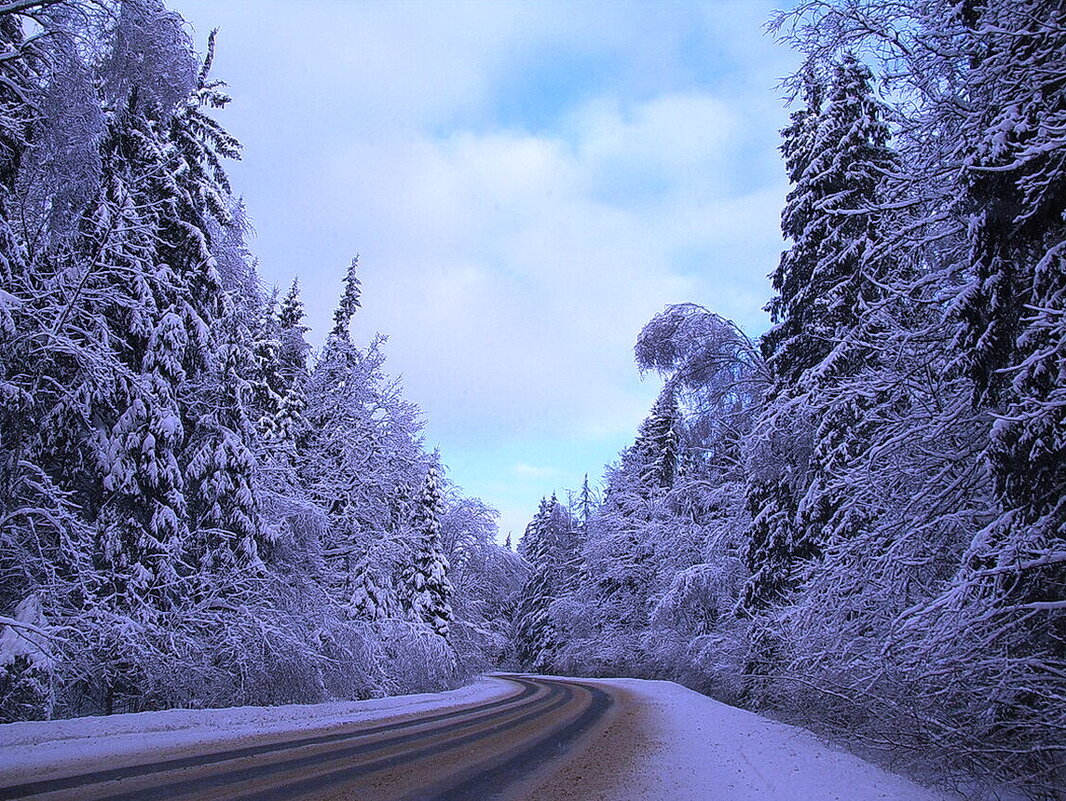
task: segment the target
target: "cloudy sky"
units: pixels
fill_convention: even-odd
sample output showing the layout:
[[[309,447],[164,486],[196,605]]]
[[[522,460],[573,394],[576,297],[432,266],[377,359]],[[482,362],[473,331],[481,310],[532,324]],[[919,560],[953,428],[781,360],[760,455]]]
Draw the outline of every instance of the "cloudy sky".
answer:
[[[388,334],[388,365],[426,413],[428,446],[439,445],[453,481],[501,510],[501,530],[521,532],[543,494],[578,487],[586,471],[594,481],[631,439],[661,386],[653,375],[641,380],[631,350],[641,326],[666,304],[693,300],[734,319],[753,335],[765,331],[769,273],[781,247],[777,220],[787,186],[775,147],[787,115],[777,83],[794,66],[794,57],[761,31],[773,2],[522,2],[515,0],[452,2],[324,0],[173,0],[168,4],[187,19],[200,49],[212,27],[220,27],[215,75],[228,81],[235,102],[218,117],[245,144],[244,159],[229,170],[258,231],[252,245],[265,280],[285,287],[299,274],[315,345],[322,343],[348,261],[359,253],[365,303],[353,331],[365,343],[378,331]]]

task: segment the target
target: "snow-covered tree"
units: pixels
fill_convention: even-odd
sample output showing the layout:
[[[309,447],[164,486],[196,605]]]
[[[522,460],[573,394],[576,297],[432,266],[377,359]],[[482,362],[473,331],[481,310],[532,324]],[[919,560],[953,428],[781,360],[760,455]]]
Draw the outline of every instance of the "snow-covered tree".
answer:
[[[307,357],[310,347],[304,337],[308,329],[304,322],[304,304],[300,296],[300,279],[292,278],[292,285],[281,300],[277,315],[278,335],[278,358],[280,372],[289,390],[298,385],[306,378],[307,368]]]
[[[415,620],[424,622],[441,637],[447,637],[453,617],[451,606],[452,587],[448,576],[449,564],[442,547],[440,536],[441,523],[444,507],[439,475],[436,467],[430,466],[415,502],[411,524],[415,547],[412,560],[405,565],[400,577],[401,602]]]
[[[475,664],[481,641],[468,637],[460,669],[449,646],[386,610],[400,564],[410,555],[409,516],[398,498],[426,472],[419,413],[382,370],[381,338],[360,350],[346,331],[360,298],[354,262],[337,317],[338,327],[310,375],[301,304],[295,283],[275,317],[245,243],[248,229],[222,166],[240,146],[212,117],[229,100],[211,75],[214,34],[202,59],[195,54],[182,20],[156,0],[43,0],[0,7],[0,653],[0,709],[7,718],[146,709],[195,702],[220,705],[322,698],[439,686]],[[467,561],[490,562],[477,546]],[[472,594],[466,608],[481,608]]]
[[[622,470],[631,473],[637,480],[638,485],[650,492],[659,492],[669,489],[673,484],[677,474],[678,462],[678,413],[676,393],[672,385],[667,384],[653,406],[649,415],[641,425],[635,443],[622,455]]]
[[[397,612],[397,600],[391,586],[379,576],[377,567],[371,558],[372,554],[365,552],[358,558],[352,571],[351,583],[353,587],[348,609],[353,618],[375,622],[386,620],[393,617]]]
[[[574,590],[571,582],[574,575],[573,555],[575,542],[572,520],[554,495],[550,499],[543,498],[534,517],[528,525],[520,543],[523,555],[530,565],[530,572],[520,594],[514,631],[517,656],[521,663],[536,671],[553,671],[558,653],[564,642],[552,615],[552,604]]]
[[[39,597],[31,594],[16,606],[13,618],[4,618],[0,636],[0,722],[50,719],[55,701],[55,660],[52,638],[48,631],[48,623]]]
[[[808,75],[803,89],[807,106],[793,115],[792,125],[783,131],[786,167],[794,184],[782,216],[782,232],[792,241],[771,278],[777,294],[767,307],[775,324],[760,342],[771,379],[769,402],[755,431],[762,444],[755,452],[749,502],[753,521],[747,559],[753,575],[746,591],[746,604],[754,610],[780,598],[798,583],[797,570],[822,553],[824,532],[844,500],[833,496],[826,474],[837,459],[846,459],[851,440],[857,436],[865,402],[859,395],[825,403],[825,394],[836,378],[861,368],[870,356],[861,335],[864,316],[882,298],[881,208],[886,196],[882,185],[897,161],[886,145],[889,136],[883,108],[873,95],[870,70],[846,52],[834,67],[831,81],[825,91]]]
[[[779,20],[784,32],[806,53],[809,65],[823,65],[850,49],[876,58],[889,91],[901,169],[893,172],[892,222],[886,247],[907,261],[911,276],[897,274],[879,280],[890,293],[880,331],[872,331],[878,363],[833,387],[829,400],[861,421],[862,435],[840,439],[832,472],[842,496],[841,512],[861,515],[859,523],[833,527],[858,532],[854,543],[834,543],[802,594],[780,619],[808,683],[828,685],[820,700],[836,699],[826,717],[867,722],[870,727],[898,720],[900,703],[930,725],[910,732],[922,750],[1045,789],[1061,760],[1051,743],[1060,718],[1053,678],[1040,665],[1062,667],[1061,588],[1056,566],[1063,548],[1056,401],[1062,382],[1061,280],[1062,134],[1054,122],[1064,109],[1058,75],[1063,70],[1062,9],[1058,2],[859,2],[805,2]]]
[[[358,255],[352,259],[344,280],[344,289],[337,309],[334,314],[334,327],[330,336],[345,338],[349,337],[349,326],[356,313],[361,306],[361,290],[360,281],[357,275],[358,265]]]

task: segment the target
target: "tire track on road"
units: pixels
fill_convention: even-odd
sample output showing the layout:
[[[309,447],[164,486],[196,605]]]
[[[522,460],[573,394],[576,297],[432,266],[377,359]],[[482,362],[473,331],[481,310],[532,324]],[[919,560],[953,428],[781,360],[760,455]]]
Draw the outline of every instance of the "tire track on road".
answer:
[[[595,723],[612,702],[602,689],[574,682],[518,676],[500,677],[519,686],[519,691],[499,700],[420,717],[414,717],[361,727],[354,723],[342,731],[140,765],[84,773],[79,775],[0,788],[0,799],[34,799],[40,801],[147,801],[178,798],[243,801],[270,801],[344,793],[368,801],[388,798],[457,800],[461,798],[483,798],[496,789],[510,784],[561,753]]]

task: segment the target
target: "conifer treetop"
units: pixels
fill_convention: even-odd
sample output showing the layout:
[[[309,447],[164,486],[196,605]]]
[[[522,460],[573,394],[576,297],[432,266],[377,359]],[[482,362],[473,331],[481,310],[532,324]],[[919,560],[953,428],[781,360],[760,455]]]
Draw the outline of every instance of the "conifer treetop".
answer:
[[[358,255],[352,259],[344,280],[344,290],[338,306],[334,313],[334,327],[331,332],[331,336],[342,338],[349,338],[349,327],[354,316],[361,305],[361,285],[357,275],[358,263]]]

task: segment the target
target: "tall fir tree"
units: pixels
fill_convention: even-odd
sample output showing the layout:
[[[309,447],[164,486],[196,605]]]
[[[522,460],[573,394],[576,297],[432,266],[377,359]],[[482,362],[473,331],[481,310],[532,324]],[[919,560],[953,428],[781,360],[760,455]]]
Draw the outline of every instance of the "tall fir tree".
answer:
[[[390,619],[395,615],[397,602],[394,592],[388,582],[383,581],[375,564],[370,551],[365,551],[359,555],[351,572],[352,591],[348,606],[348,613],[355,619],[364,620],[375,623]]]
[[[873,92],[871,71],[848,52],[835,65],[828,89],[824,90],[807,75],[804,90],[807,107],[793,115],[792,124],[782,132],[786,169],[794,184],[782,216],[782,232],[792,242],[771,278],[777,294],[767,307],[775,324],[760,342],[771,379],[769,403],[755,432],[765,432],[761,455],[749,485],[748,510],[753,517],[746,557],[752,576],[745,591],[745,605],[754,611],[782,599],[800,580],[805,563],[818,558],[825,543],[825,531],[845,501],[830,490],[827,472],[853,448],[866,399],[854,396],[824,405],[835,382],[862,369],[871,357],[862,334],[863,316],[883,298],[880,244],[885,180],[898,163],[887,144],[889,136],[884,108]],[[841,531],[858,522],[853,521],[836,527]],[[779,438],[793,438],[791,443],[774,443]]]
[[[678,429],[679,419],[676,388],[668,382],[659,395],[649,415],[641,425],[634,443],[622,456],[622,470],[631,474],[644,494],[658,493],[671,488],[677,476],[679,453]]]
[[[569,551],[570,519],[554,494],[550,499],[542,498],[537,512],[527,527],[520,544],[523,556],[531,564],[531,571],[520,594],[514,630],[516,650],[520,662],[531,670],[549,672],[554,669],[554,660],[563,642],[551,616],[551,604],[568,591],[567,578],[570,567]]]
[[[441,637],[447,637],[453,618],[451,605],[452,589],[448,575],[449,563],[443,551],[440,536],[444,502],[437,467],[430,466],[414,505],[411,527],[414,538],[414,550],[411,561],[405,565],[400,577],[402,599],[410,614],[417,620],[426,624]]]
[[[331,336],[346,338],[349,336],[349,326],[356,313],[361,306],[361,285],[357,274],[358,266],[358,255],[351,261],[344,280],[344,290],[339,304],[334,314],[334,327],[331,332]]]

